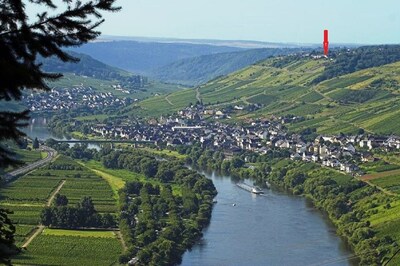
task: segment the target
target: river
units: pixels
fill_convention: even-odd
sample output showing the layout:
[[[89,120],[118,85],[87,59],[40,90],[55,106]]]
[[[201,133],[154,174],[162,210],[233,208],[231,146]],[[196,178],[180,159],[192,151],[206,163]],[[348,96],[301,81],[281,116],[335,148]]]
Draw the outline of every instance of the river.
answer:
[[[304,265],[356,265],[356,261],[350,259],[354,254],[335,233],[335,228],[321,212],[316,210],[309,201],[304,198],[292,195],[272,189],[266,190],[264,195],[254,195],[238,187],[232,179],[226,176],[221,176],[214,173],[200,172],[213,180],[218,192],[217,201],[214,207],[210,224],[204,231],[204,237],[189,251],[185,252],[181,265],[216,265],[220,266],[227,265],[249,265],[253,266],[262,265],[293,265],[297,266]],[[24,130],[29,137],[45,140],[51,137],[58,139],[47,128],[45,118],[36,118]]]
[[[73,138],[68,138],[68,139],[64,136],[62,136],[56,135],[49,131],[48,126],[47,128],[48,118],[31,118],[27,127],[21,129],[26,135],[32,139],[37,138],[44,141],[50,138],[52,138],[56,140],[78,140]],[[100,149],[100,145],[96,144],[89,143],[87,148],[90,148],[98,150]],[[77,143],[68,143],[71,147]]]
[[[345,244],[335,233],[335,228],[323,214],[314,208],[311,202],[307,199],[274,190],[265,190],[265,195],[254,195],[238,187],[231,178],[213,173],[201,172],[214,181],[218,193],[213,211],[210,225],[205,229],[203,238],[189,251],[183,255],[182,265],[311,265],[357,265],[357,260],[351,261],[353,254]]]

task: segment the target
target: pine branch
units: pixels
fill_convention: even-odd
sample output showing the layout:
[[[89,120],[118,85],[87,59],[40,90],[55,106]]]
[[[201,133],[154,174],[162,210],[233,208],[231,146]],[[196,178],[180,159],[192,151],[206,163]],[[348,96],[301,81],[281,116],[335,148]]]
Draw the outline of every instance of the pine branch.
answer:
[[[40,28],[47,24],[51,24],[56,23],[60,20],[70,17],[76,17],[85,18],[89,15],[94,15],[99,18],[102,16],[95,10],[98,9],[105,11],[115,12],[119,11],[122,7],[116,7],[112,6],[115,0],[99,0],[95,5],[91,1],[83,5],[77,4],[74,9],[70,9],[60,14],[46,19],[42,21],[39,18],[39,22],[26,26],[25,30],[31,30]],[[5,32],[0,33],[0,38],[7,35],[18,33],[24,30],[22,26],[20,28]],[[99,26],[103,21],[103,19],[100,23],[96,23],[93,28]],[[50,1],[51,7],[58,8]]]

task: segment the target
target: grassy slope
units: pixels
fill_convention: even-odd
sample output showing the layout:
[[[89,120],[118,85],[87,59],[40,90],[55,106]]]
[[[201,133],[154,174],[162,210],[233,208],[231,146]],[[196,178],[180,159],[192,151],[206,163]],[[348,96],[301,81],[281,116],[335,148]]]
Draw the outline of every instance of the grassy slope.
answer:
[[[393,133],[400,134],[400,107],[399,103],[400,95],[400,88],[396,85],[391,87],[390,82],[396,81],[400,84],[400,62],[363,70],[312,85],[311,81],[323,72],[325,65],[329,63],[326,59],[316,59],[305,58],[287,63],[283,68],[272,67],[274,63],[278,58],[267,60],[224,77],[211,81],[199,88],[200,96],[204,104],[219,108],[228,105],[258,103],[264,106],[255,112],[248,113],[243,111],[235,114],[234,119],[268,117],[273,114],[278,115],[292,114],[306,117],[307,121],[289,126],[291,130],[298,131],[307,127],[316,127],[320,133],[356,132],[359,128],[363,128],[370,132],[388,134]],[[143,101],[138,104],[141,109],[134,109],[134,113],[141,115],[156,116],[168,113],[172,113],[188,105],[197,101],[195,90],[190,89],[173,93],[167,96],[154,97]],[[378,80],[383,80],[382,84],[371,88],[371,83]]]

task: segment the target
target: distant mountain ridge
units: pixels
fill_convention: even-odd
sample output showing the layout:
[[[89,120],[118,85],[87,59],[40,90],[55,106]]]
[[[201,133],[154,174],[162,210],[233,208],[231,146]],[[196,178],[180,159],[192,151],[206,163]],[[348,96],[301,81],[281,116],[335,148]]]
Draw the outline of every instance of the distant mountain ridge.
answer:
[[[183,59],[162,67],[155,70],[149,75],[154,78],[164,82],[175,83],[192,86],[198,85],[206,82],[219,76],[225,75],[272,56],[281,55],[285,55],[305,50],[300,48],[264,48],[262,49],[253,49],[249,50],[215,54]]]
[[[89,55],[95,59],[115,67],[141,74],[148,74],[154,69],[161,67],[182,59],[199,56],[227,52],[239,51],[244,49],[224,46],[217,46],[201,44],[173,43],[138,42],[136,41],[110,41],[103,42],[99,41],[86,44],[80,47],[71,49],[76,52],[83,53]]]
[[[319,44],[305,43],[291,43],[269,42],[264,41],[244,40],[230,40],[208,39],[191,39],[173,38],[151,37],[129,36],[121,36],[103,35],[97,40],[101,42],[112,41],[129,41],[161,43],[181,43],[203,45],[224,46],[249,49],[266,48],[293,48],[308,47],[308,48],[321,46]],[[343,47],[343,44],[339,45]]]

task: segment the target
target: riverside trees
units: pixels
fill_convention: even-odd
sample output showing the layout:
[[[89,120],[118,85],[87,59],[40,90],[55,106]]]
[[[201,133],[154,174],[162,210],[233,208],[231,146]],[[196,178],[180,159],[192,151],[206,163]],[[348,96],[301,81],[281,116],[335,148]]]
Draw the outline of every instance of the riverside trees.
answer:
[[[181,161],[171,159],[166,161],[158,160],[151,154],[135,150],[128,151],[110,151],[103,158],[103,166],[121,169],[128,169],[145,177],[134,181],[128,182],[120,192],[120,229],[130,249],[120,257],[120,262],[125,263],[135,256],[139,260],[138,265],[171,265],[178,264],[184,251],[192,246],[201,235],[202,228],[210,222],[212,206],[212,199],[217,193],[212,181],[192,170],[187,169]]]

